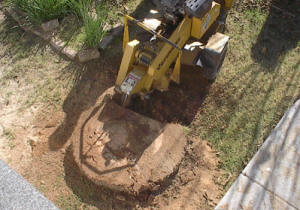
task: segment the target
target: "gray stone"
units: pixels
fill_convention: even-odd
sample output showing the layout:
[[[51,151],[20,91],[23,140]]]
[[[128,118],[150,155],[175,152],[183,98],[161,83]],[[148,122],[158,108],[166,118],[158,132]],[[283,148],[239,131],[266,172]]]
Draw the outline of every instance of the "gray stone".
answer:
[[[123,30],[123,25],[120,23],[117,24],[113,26],[113,27],[108,34],[105,34],[107,35],[103,37],[99,44],[99,48],[102,50],[106,49],[111,42],[113,41],[114,37],[120,34]]]
[[[68,47],[64,47],[66,48],[63,48],[61,52],[69,58],[69,59],[74,60],[76,58],[77,52],[74,50]]]
[[[265,190],[263,187],[252,181],[245,176],[241,174],[227,193],[215,209],[216,210],[238,210],[242,209],[265,210],[279,210],[283,209],[288,210],[292,210],[296,209],[285,202],[277,196]]]
[[[102,50],[106,49],[109,44],[113,41],[114,37],[113,35],[107,35],[103,37],[99,44],[99,48]]]
[[[112,33],[114,36],[119,35],[122,31],[123,33],[123,28],[124,28],[122,24],[120,23],[115,25],[114,26],[112,30]]]
[[[52,38],[50,42],[50,45],[57,51],[61,51],[65,45],[65,44],[66,43],[61,40],[54,38]]]
[[[86,49],[88,50],[83,50],[77,53],[78,61],[81,63],[83,63],[91,60],[100,58],[100,51],[99,53],[98,49]]]
[[[39,209],[44,210],[59,210],[56,206],[48,200],[30,184],[13,170],[3,162],[0,159],[0,210],[7,210],[11,209],[18,210],[35,210]]]
[[[58,19],[53,19],[55,20],[51,20],[42,24],[41,26],[44,31],[46,32],[50,32],[55,30],[59,25]]]
[[[32,28],[28,28],[29,31],[37,36],[38,36],[46,41],[49,41],[50,40],[52,35],[49,33],[47,33],[41,30],[36,30]]]

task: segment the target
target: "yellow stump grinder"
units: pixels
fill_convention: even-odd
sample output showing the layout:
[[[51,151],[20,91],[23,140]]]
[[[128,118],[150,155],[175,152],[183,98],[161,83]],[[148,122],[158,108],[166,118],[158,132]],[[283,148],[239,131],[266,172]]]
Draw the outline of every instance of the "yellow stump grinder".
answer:
[[[167,91],[171,80],[180,84],[180,78],[181,64],[190,65],[202,69],[205,77],[209,80],[215,79],[224,59],[227,49],[227,45],[229,37],[221,33],[224,30],[227,14],[232,5],[232,0],[219,1],[205,0],[154,0],[158,10],[151,10],[149,15],[143,20],[137,20],[129,16],[125,16],[124,23],[123,57],[116,83],[116,91],[122,95],[122,103],[126,104],[132,95],[147,96],[152,90]],[[131,22],[149,33],[148,38],[143,37],[143,40],[134,39],[130,41],[129,22]]]
[[[204,77],[211,81],[215,80],[220,69],[227,51],[229,37],[223,34],[227,15],[232,5],[233,0],[153,0],[155,6],[144,19],[138,20],[126,14],[124,21],[123,56],[114,89],[114,96],[107,99],[103,96],[103,102],[95,109],[82,114],[84,124],[77,127],[73,135],[73,151],[76,162],[83,173],[97,184],[106,186],[113,189],[136,195],[146,190],[153,190],[158,189],[161,182],[175,172],[184,154],[186,139],[180,124],[165,124],[143,116],[121,106],[125,106],[129,103],[132,96],[139,96],[142,100],[150,95],[153,90],[167,91],[171,81],[180,83],[181,64],[199,69],[199,74],[203,73]],[[144,33],[132,33],[129,29],[132,24]],[[119,105],[114,102],[115,97],[119,100]],[[130,38],[135,35],[135,39]]]

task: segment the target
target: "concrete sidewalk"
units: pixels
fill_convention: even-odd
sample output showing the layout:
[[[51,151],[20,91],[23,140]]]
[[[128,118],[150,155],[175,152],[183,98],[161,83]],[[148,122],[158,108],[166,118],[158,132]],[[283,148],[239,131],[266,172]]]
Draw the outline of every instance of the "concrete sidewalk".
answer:
[[[58,208],[47,199],[38,191],[23,178],[19,175],[6,164],[0,160],[0,210],[58,210]]]
[[[283,117],[279,123],[247,166],[239,176],[233,185],[226,194],[215,209],[219,210],[254,209],[252,210],[267,209],[279,210],[286,209],[300,209],[300,100],[298,100]]]

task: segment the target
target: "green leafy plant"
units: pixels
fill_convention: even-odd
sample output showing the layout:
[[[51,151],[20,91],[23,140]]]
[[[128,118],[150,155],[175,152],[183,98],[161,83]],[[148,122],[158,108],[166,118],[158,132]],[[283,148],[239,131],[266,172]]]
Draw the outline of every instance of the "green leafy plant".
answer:
[[[87,5],[92,3],[91,0],[69,0],[68,2],[68,6],[71,12],[76,15],[79,19],[82,19],[82,14],[84,14],[84,9],[85,11],[87,7],[89,6]]]
[[[105,34],[105,32],[104,28],[108,15],[108,9],[104,3],[98,4],[97,4],[91,0],[80,0],[78,1],[74,0],[70,0],[70,7],[75,15],[83,21],[84,31],[86,39],[86,45],[91,48],[96,48],[99,43]]]
[[[109,14],[108,9],[105,3],[96,3],[99,1],[91,0],[8,0],[11,4],[17,7],[25,12],[31,20],[33,22],[36,24],[40,24],[47,21],[57,18],[62,18],[68,14],[71,13],[75,14],[82,22],[84,27],[84,33],[86,38],[85,42],[88,47],[93,48],[97,47],[98,44],[105,34],[104,26],[107,20]]]
[[[61,18],[65,16],[68,12],[69,0],[10,0],[11,3],[17,7],[25,12],[32,21],[38,24],[47,21],[57,18]]]
[[[104,37],[105,33],[104,26],[107,19],[107,9],[105,5],[102,4],[97,6],[96,7],[95,15],[86,11],[83,15],[84,30],[86,35],[86,43],[88,47],[94,48],[99,44],[100,40]]]

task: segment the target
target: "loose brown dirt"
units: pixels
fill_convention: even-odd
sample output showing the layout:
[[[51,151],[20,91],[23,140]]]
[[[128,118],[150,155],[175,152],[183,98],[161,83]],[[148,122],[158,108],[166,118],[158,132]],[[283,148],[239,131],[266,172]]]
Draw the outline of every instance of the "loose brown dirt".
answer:
[[[82,201],[75,206],[84,209],[93,209],[94,207],[100,209],[209,209],[216,205],[221,196],[221,191],[217,184],[222,173],[218,168],[219,161],[217,155],[208,142],[197,139],[189,138],[188,144],[185,148],[185,155],[177,171],[157,185],[153,182],[152,187],[141,193],[137,197],[115,191],[100,185],[96,185],[94,180],[82,174],[82,171],[74,159],[71,138],[68,139],[59,150],[54,150],[49,147],[49,139],[53,140],[53,135],[59,128],[58,124],[62,119],[63,115],[57,114],[44,122],[39,120],[38,123],[40,128],[38,132],[40,142],[33,146],[33,160],[30,166],[25,173],[25,177],[47,196],[51,200],[60,207],[64,208],[69,205],[74,206],[68,203],[73,201],[73,196],[79,197]],[[68,126],[63,128],[66,131],[73,128]],[[77,125],[82,125],[82,121],[78,120]],[[97,157],[94,153],[94,159],[99,158],[100,154]],[[91,110],[97,108],[97,106],[89,108]],[[83,112],[82,116],[86,116]],[[67,201],[62,200],[67,198]]]
[[[169,90],[164,92],[154,91],[151,95],[150,100],[141,100],[138,98],[134,99],[132,103],[129,108],[136,112],[162,122],[168,122],[179,123],[183,125],[189,125],[194,119],[206,96],[209,92],[210,87],[211,83],[204,78],[202,74],[201,70],[189,67],[190,66],[182,66],[181,75],[181,81],[180,85],[174,84],[176,83],[171,83]]]
[[[179,165],[184,155],[184,150],[186,143],[186,139],[181,126],[174,124],[164,124],[143,116],[119,106],[105,93],[106,100],[94,108],[84,112],[80,118],[72,136],[73,153],[76,162],[83,173],[96,184],[105,186],[108,188],[134,195],[140,194],[147,190],[153,191],[159,188],[161,183],[172,174],[176,173]]]
[[[74,160],[72,147],[69,145],[66,149],[62,149],[58,151],[50,151],[47,142],[42,142],[35,147],[32,164],[28,170],[25,177],[47,196],[51,200],[60,207],[64,208],[69,205],[75,206],[60,202],[73,202],[73,193],[82,200],[78,205],[83,209],[93,209],[94,207],[98,209],[211,209],[216,205],[221,197],[221,191],[217,184],[222,173],[218,168],[219,161],[217,155],[208,142],[197,139],[190,139],[188,146],[186,147],[185,156],[177,172],[162,182],[159,188],[145,191],[137,197],[122,193],[97,185],[80,172],[83,171],[78,168],[78,164]],[[68,201],[61,201],[64,197]]]
[[[154,198],[154,204],[157,209],[212,209],[218,202],[220,198],[220,190],[216,184],[218,177],[220,177],[221,173],[218,169],[218,159],[214,151],[208,143],[208,142],[197,139],[191,139],[190,144],[186,150],[186,156],[177,174],[172,181],[172,185],[168,188],[160,195]]]
[[[75,125],[63,122],[58,127],[58,122],[62,121],[63,115],[57,114],[44,122],[39,120],[38,123],[41,128],[39,132],[41,142],[34,146],[33,153],[33,161],[26,177],[37,186],[45,195],[59,206],[65,206],[65,203],[61,204],[59,200],[61,196],[66,197],[75,195],[82,199],[81,207],[89,209],[93,207],[100,209],[209,209],[216,205],[221,196],[221,191],[218,186],[219,178],[222,173],[218,168],[219,161],[217,155],[208,142],[197,139],[188,138],[188,144],[185,148],[185,155],[179,167],[171,176],[159,182],[153,182],[152,186],[138,194],[138,197],[118,192],[102,186],[94,184],[95,180],[90,176],[82,175],[82,169],[74,159],[71,137],[63,141],[65,144],[59,143],[65,136],[69,129],[78,131],[77,127],[83,125],[84,121],[88,119],[83,117],[92,110],[97,109],[103,100],[101,96],[94,106],[84,110]],[[94,164],[102,155],[93,153],[93,156],[89,155],[90,162]],[[53,135],[60,129],[63,124],[63,131],[53,137]],[[111,116],[115,115],[114,110],[111,110]],[[82,103],[79,101],[74,101],[74,103]],[[118,133],[114,131],[114,135]],[[55,141],[54,145],[51,141]]]

